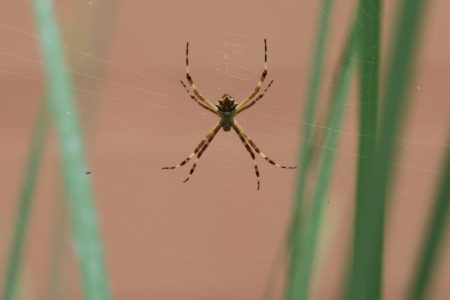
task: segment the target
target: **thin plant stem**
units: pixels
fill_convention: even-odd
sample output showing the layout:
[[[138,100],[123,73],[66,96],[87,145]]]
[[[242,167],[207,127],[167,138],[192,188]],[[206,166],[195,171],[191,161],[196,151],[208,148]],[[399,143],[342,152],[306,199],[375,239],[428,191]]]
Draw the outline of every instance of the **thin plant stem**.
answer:
[[[312,198],[312,207],[307,219],[301,232],[300,252],[298,258],[298,281],[296,281],[295,296],[293,299],[308,299],[310,283],[314,273],[314,264],[316,260],[316,251],[318,243],[327,193],[331,176],[331,171],[336,154],[334,150],[337,146],[337,141],[339,134],[339,130],[345,109],[345,103],[348,97],[348,92],[352,76],[353,56],[356,51],[356,35],[354,30],[352,30],[344,49],[336,75],[334,89],[331,95],[332,99],[329,114],[327,120],[327,127],[331,129],[327,131],[324,142],[324,149],[321,156],[318,170],[319,170]]]
[[[432,276],[434,267],[439,257],[439,251],[443,242],[444,235],[446,228],[448,231],[448,224],[450,216],[450,148],[447,148],[443,162],[441,175],[439,184],[437,186],[436,194],[433,201],[434,207],[428,221],[427,229],[423,238],[420,254],[415,271],[409,289],[409,293],[406,299],[413,300],[417,300],[426,299],[427,293]],[[448,141],[450,142],[450,131]]]
[[[313,61],[309,75],[309,84],[304,113],[303,118],[304,123],[302,141],[298,156],[299,172],[297,176],[296,187],[296,194],[294,202],[288,241],[289,254],[290,254],[286,281],[285,296],[285,300],[294,299],[296,293],[296,289],[298,278],[298,259],[300,243],[299,235],[301,222],[302,210],[304,203],[304,198],[308,172],[311,158],[312,140],[313,134],[312,127],[307,125],[314,123],[319,95],[319,90],[322,74],[323,64],[329,27],[329,21],[332,8],[332,0],[323,0],[319,10],[321,14],[316,34],[317,38],[314,48],[314,56]]]
[[[27,161],[24,173],[24,179],[22,183],[15,220],[15,224],[11,242],[7,267],[6,272],[2,300],[10,300],[15,298],[17,283],[22,263],[23,253],[30,217],[31,210],[33,203],[34,192],[38,178],[38,174],[41,163],[41,160],[48,131],[50,120],[47,112],[46,101],[42,101],[35,121],[32,138]]]

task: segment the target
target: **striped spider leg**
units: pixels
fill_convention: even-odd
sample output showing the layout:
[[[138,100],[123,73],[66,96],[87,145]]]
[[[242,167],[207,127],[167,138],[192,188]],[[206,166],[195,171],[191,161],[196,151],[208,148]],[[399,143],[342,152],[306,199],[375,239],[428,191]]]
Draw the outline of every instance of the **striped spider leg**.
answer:
[[[259,81],[258,82],[254,90],[245,98],[238,104],[236,108],[237,110],[238,111],[249,102],[252,98],[256,96],[256,95],[259,91],[261,87],[261,86],[265,80],[268,72],[267,67],[267,43],[265,38],[264,41],[264,48],[265,52],[264,59],[264,69]]]
[[[186,46],[186,78],[196,97],[212,110],[216,112],[218,111],[217,107],[206,98],[201,95],[194,82],[193,81],[191,74],[190,76],[189,63],[189,43],[187,43]],[[184,85],[183,81],[182,84]]]
[[[206,149],[209,144],[217,133],[220,128],[221,128],[220,121],[218,121],[211,129],[208,133],[197,146],[193,152],[186,158],[180,163],[176,166],[164,167],[161,169],[175,169],[180,167],[184,165],[188,162],[196,155],[198,155],[197,156],[194,163],[193,168],[194,169],[200,157]],[[191,168],[190,175],[188,176],[192,175],[193,171]],[[185,183],[189,178],[189,177],[184,181]]]
[[[191,98],[192,99],[202,107],[207,110],[212,112],[213,113],[217,115],[218,114],[216,110],[214,110],[209,106],[203,102],[197,99],[194,94],[192,94],[186,85],[181,79],[180,82],[183,86],[185,89],[185,90],[187,93]]]
[[[193,164],[189,172],[189,175],[185,178],[184,183],[188,181],[194,172],[199,160],[201,156],[207,148],[217,133],[221,128],[220,121],[213,130],[209,133],[205,142],[201,148],[198,152]]]
[[[243,134],[236,126],[237,125],[232,125],[233,128],[239,137],[241,141],[244,145],[246,149],[249,153],[252,159],[253,164],[254,166],[255,172],[257,179],[257,190],[261,189],[260,188],[260,181],[259,179],[260,175],[258,167],[256,160],[255,154],[254,153],[249,145],[247,140]]]
[[[268,85],[261,94],[246,105],[241,107],[241,108],[237,110],[236,114],[238,114],[242,112],[256,104],[261,98],[263,98],[266,93],[269,89],[273,83],[275,81],[271,80]]]
[[[262,152],[260,150],[254,142],[241,126],[239,124],[235,119],[233,129],[234,127],[235,131],[239,131],[254,150],[257,153],[269,163],[277,167],[285,169],[295,169],[298,167],[294,166],[286,166],[278,164],[278,163],[271,159],[266,155]]]
[[[270,158],[262,152],[260,150],[254,142],[241,126],[240,126],[235,119],[232,127],[239,137],[241,141],[244,145],[246,149],[249,153],[252,159],[257,179],[257,190],[261,189],[260,188],[260,178],[259,180],[260,175],[258,167],[255,156],[254,151],[262,157],[268,162],[273,165],[280,168],[287,169],[296,169],[296,166],[287,166],[281,165]]]

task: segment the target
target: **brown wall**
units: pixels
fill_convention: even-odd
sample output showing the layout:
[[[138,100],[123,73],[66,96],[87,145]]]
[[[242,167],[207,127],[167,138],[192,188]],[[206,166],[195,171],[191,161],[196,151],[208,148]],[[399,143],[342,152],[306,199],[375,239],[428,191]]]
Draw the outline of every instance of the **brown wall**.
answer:
[[[76,2],[57,0],[60,19],[64,26],[66,51],[72,63],[80,107],[89,141],[88,152],[114,299],[260,299],[290,216],[295,172],[274,168],[258,157],[261,173],[261,190],[256,192],[256,181],[250,157],[233,132],[220,132],[202,158],[192,179],[183,185],[189,166],[172,171],[162,171],[161,167],[178,163],[193,150],[215,121],[215,117],[195,104],[186,94],[178,81],[184,78],[184,43],[190,42],[192,75],[200,90],[214,102],[225,92],[240,100],[253,89],[263,68],[263,37],[268,39],[269,78],[276,81],[267,95],[256,106],[239,116],[239,120],[263,151],[281,163],[295,165],[302,107],[305,98],[318,6],[317,1],[121,1],[116,10],[106,1]],[[449,126],[450,96],[450,42],[448,38],[450,1],[436,0],[430,3],[412,90],[404,137],[399,141],[401,155],[398,161],[398,179],[392,191],[385,256],[385,299],[400,299],[406,287],[426,215],[432,204],[431,197]],[[43,75],[28,1],[3,1],[0,7],[0,269],[4,270],[15,207],[35,116],[43,91]],[[346,239],[350,230],[357,134],[356,121],[357,104],[354,96],[349,102],[328,201],[320,277],[313,299],[332,299],[341,283]],[[58,183],[56,139],[53,132],[47,145],[33,212],[21,287],[22,299],[45,299],[51,240]],[[353,1],[338,0],[335,5],[325,73],[327,78],[321,90],[323,97],[328,94],[336,59],[351,21]],[[62,236],[64,249],[62,291],[66,299],[80,299],[77,268],[71,251],[70,235]],[[443,299],[450,294],[450,254],[448,237],[431,299]],[[392,2],[385,9],[387,25],[394,14]],[[87,21],[96,9],[98,14],[92,26]],[[111,32],[110,50],[103,51]],[[385,24],[384,40],[391,34]]]

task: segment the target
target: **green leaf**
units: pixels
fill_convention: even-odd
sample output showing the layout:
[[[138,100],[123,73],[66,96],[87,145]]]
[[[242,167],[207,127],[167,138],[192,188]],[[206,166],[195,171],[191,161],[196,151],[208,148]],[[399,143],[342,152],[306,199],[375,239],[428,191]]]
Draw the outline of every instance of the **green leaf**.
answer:
[[[364,298],[361,289],[368,289],[375,299],[379,298],[381,283],[382,249],[382,236],[378,243],[373,243],[373,237],[367,234],[368,226],[367,222],[371,219],[369,215],[374,214],[374,207],[378,204],[370,202],[368,196],[372,173],[372,164],[374,160],[376,146],[379,84],[380,44],[380,34],[381,0],[360,0],[358,11],[358,37],[360,45],[360,65],[359,100],[360,104],[359,115],[359,136],[358,163],[356,189],[355,217],[354,224],[353,259],[351,267],[349,296],[344,298],[358,300]],[[375,253],[369,254],[372,250],[376,249]],[[370,249],[367,247],[379,247]]]
[[[356,216],[357,223],[354,225],[358,232],[355,237],[355,249],[353,266],[356,266],[352,278],[350,299],[381,299],[384,231],[385,208],[388,196],[388,189],[391,183],[394,163],[396,144],[400,131],[403,112],[406,111],[408,102],[407,91],[408,84],[411,78],[411,68],[415,50],[415,43],[425,1],[421,0],[403,0],[399,8],[398,21],[395,27],[387,64],[387,71],[385,77],[385,90],[382,94],[383,106],[381,113],[379,131],[376,143],[375,154],[368,159],[370,173],[363,182],[360,178],[358,185],[363,183],[366,190],[361,206],[356,212],[360,216]]]

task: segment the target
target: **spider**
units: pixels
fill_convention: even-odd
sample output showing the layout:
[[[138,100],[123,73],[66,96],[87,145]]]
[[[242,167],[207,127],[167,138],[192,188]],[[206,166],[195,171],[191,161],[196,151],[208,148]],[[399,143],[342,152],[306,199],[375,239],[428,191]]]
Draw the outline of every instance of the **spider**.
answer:
[[[264,70],[255,88],[248,96],[238,103],[229,95],[225,94],[219,99],[218,104],[215,105],[201,94],[195,85],[189,70],[189,43],[186,44],[186,78],[193,92],[191,92],[184,82],[180,80],[182,85],[192,100],[205,109],[211,112],[220,118],[191,154],[176,166],[166,167],[162,169],[175,169],[184,165],[196,156],[188,176],[183,182],[187,182],[194,172],[200,158],[221,128],[227,132],[233,129],[237,134],[252,158],[257,181],[257,190],[260,189],[259,171],[255,156],[254,151],[263,157],[269,163],[277,167],[287,169],[295,169],[295,166],[287,166],[281,165],[271,159],[262,152],[260,150],[250,137],[239,124],[235,118],[239,114],[256,104],[266,93],[273,83],[272,79],[265,89],[255,98],[267,76],[267,42],[264,38],[264,48],[265,52],[264,59]]]

